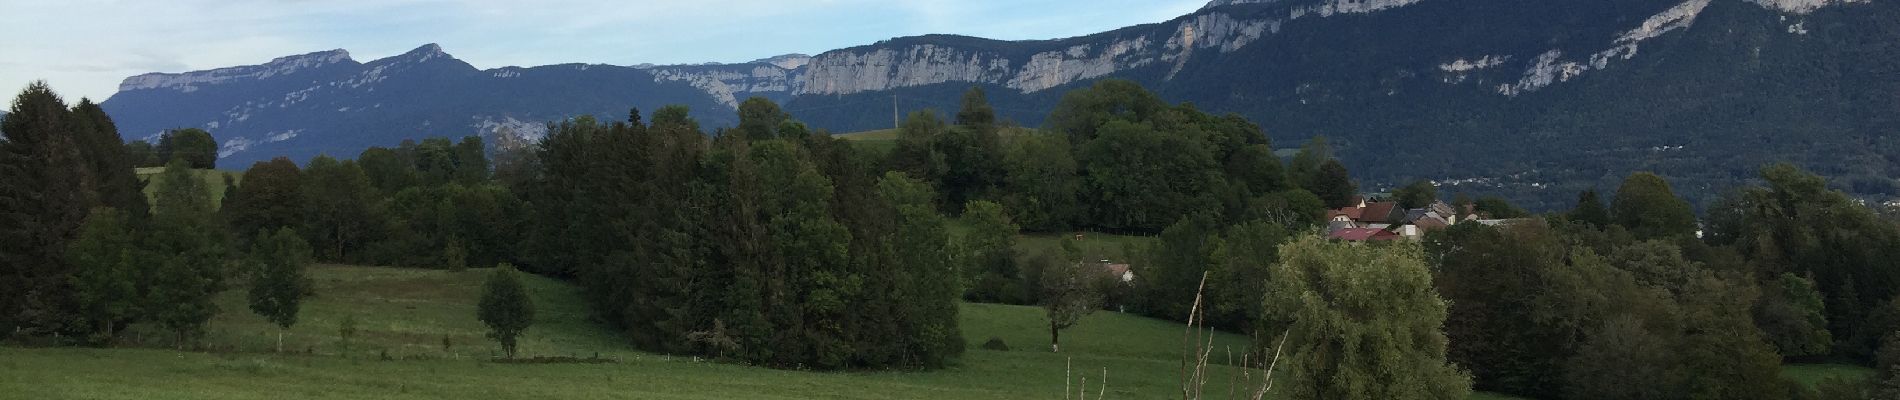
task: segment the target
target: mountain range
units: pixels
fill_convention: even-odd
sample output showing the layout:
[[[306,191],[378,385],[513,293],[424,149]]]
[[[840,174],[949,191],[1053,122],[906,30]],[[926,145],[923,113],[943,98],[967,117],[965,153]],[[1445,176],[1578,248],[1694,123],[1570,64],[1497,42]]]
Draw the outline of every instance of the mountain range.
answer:
[[[773,99],[801,121],[836,132],[890,128],[892,113],[929,108],[954,112],[960,94],[972,86],[984,88],[1003,119],[1036,127],[1065,92],[1108,78],[1136,80],[1173,102],[1187,102],[1210,112],[1237,113],[1256,121],[1281,149],[1323,134],[1369,191],[1430,179],[1445,192],[1504,195],[1534,210],[1562,207],[1583,189],[1609,189],[1629,171],[1652,170],[1671,178],[1683,193],[1701,203],[1749,178],[1762,163],[1789,161],[1836,178],[1836,186],[1878,200],[1900,194],[1900,138],[1893,123],[1900,112],[1900,4],[1868,0],[1598,0],[1583,2],[1484,2],[1441,0],[1216,0],[1187,16],[1084,36],[1051,40],[1003,41],[952,35],[905,37],[808,56],[795,54],[733,64],[615,66],[583,64],[478,69],[431,45],[365,64],[341,49],[284,57],[261,65],[133,76],[104,105],[130,140],[181,127],[206,128],[221,142],[221,164],[233,168],[277,156],[354,155],[366,147],[431,136],[491,135],[504,128],[534,136],[550,121],[586,114],[618,120],[633,106],[646,111],[668,104],[687,105],[706,126],[730,126],[737,102],[755,96]]]

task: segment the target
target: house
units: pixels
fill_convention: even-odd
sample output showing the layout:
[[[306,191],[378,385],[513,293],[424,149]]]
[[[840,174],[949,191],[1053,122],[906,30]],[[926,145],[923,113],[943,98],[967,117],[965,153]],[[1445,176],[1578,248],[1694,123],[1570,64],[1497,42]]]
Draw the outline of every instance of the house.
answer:
[[[1353,242],[1386,241],[1403,239],[1399,234],[1387,229],[1363,228],[1347,228],[1335,231],[1329,234],[1327,238],[1332,239]]]

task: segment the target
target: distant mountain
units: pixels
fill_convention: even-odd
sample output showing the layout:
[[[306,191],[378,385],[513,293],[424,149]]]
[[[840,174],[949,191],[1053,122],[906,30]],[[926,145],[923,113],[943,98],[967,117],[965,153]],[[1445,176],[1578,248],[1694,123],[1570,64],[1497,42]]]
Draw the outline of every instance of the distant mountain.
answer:
[[[301,161],[320,154],[351,158],[368,146],[388,146],[405,139],[490,133],[505,127],[535,136],[545,130],[544,123],[587,113],[611,120],[623,120],[632,106],[649,112],[669,103],[693,107],[698,118],[713,126],[732,123],[736,99],[757,95],[789,100],[791,73],[770,63],[639,68],[601,65],[571,64],[527,68],[513,67],[479,70],[430,44],[396,56],[359,64],[343,49],[279,58],[265,64],[176,74],[146,74],[125,79],[118,93],[103,103],[129,140],[154,138],[168,128],[193,127],[208,129],[220,141],[223,165],[239,167],[281,155]]]
[[[1190,102],[1207,111],[1239,113],[1260,123],[1281,148],[1325,134],[1370,190],[1427,178],[1449,186],[1440,191],[1504,194],[1535,209],[1560,207],[1585,188],[1613,189],[1617,179],[1633,170],[1657,170],[1700,201],[1748,176],[1760,162],[1793,161],[1839,179],[1840,186],[1871,197],[1900,195],[1900,144],[1894,122],[1900,105],[1900,4],[1862,0],[1603,0],[1583,2],[1453,2],[1445,0],[1217,0],[1187,16],[1080,37],[1032,41],[1001,41],[949,35],[911,36],[809,56],[788,55],[739,64],[623,67],[585,64],[478,70],[431,47],[361,65],[340,50],[283,58],[261,66],[132,77],[104,105],[130,137],[182,126],[209,127],[224,145],[227,166],[275,156],[352,155],[362,148],[420,136],[488,133],[502,126],[532,132],[543,122],[586,113],[621,118],[629,107],[687,104],[708,127],[730,125],[735,104],[750,95],[775,99],[801,120],[836,132],[890,127],[893,102],[903,112],[929,107],[952,112],[963,89],[983,86],[1004,118],[1037,126],[1063,93],[1102,78],[1135,79],[1173,101]]]

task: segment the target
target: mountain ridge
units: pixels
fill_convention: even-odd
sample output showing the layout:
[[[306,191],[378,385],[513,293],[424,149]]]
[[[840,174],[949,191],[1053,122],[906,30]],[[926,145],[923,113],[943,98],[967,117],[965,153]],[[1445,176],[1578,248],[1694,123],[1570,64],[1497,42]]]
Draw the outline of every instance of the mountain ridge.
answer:
[[[1555,142],[1523,140],[1542,130],[1553,104],[1567,104],[1596,85],[1618,86],[1659,74],[1675,76],[1699,90],[1761,86],[1739,78],[1705,84],[1709,74],[1766,78],[1808,72],[1798,59],[1838,53],[1831,41],[1850,40],[1839,29],[1875,29],[1871,37],[1900,39],[1869,15],[1891,13],[1892,6],[1861,0],[1607,0],[1603,2],[1463,5],[1423,0],[1217,0],[1190,15],[1071,38],[1011,41],[942,34],[902,37],[805,56],[793,54],[734,64],[616,66],[583,64],[477,69],[428,44],[406,54],[427,61],[455,60],[420,71],[377,70],[387,58],[359,65],[340,49],[283,58],[264,65],[128,78],[129,88],[103,104],[117,117],[131,111],[125,126],[134,138],[179,125],[211,128],[223,144],[238,143],[227,156],[240,163],[272,154],[309,155],[308,149],[277,150],[298,144],[268,141],[296,128],[295,138],[347,136],[329,151],[350,157],[350,149],[424,135],[492,134],[503,127],[533,135],[541,123],[583,114],[622,116],[629,105],[648,111],[660,104],[687,104],[708,127],[729,126],[736,103],[753,95],[772,99],[812,126],[843,132],[887,127],[894,98],[902,112],[924,108],[954,109],[957,94],[972,86],[986,88],[1005,119],[1036,125],[1065,91],[1105,78],[1134,79],[1173,101],[1192,102],[1211,111],[1239,113],[1260,123],[1283,146],[1317,135],[1333,136],[1348,164],[1374,189],[1418,178],[1454,183],[1459,191],[1501,193],[1552,205],[1561,191],[1604,185],[1602,177],[1554,176],[1527,157],[1470,162],[1473,167],[1452,167],[1444,156],[1382,155],[1375,142],[1392,139],[1436,152],[1450,151],[1442,142],[1496,136],[1487,142],[1537,150]],[[1691,141],[1668,134],[1643,135],[1630,129],[1657,125],[1649,118],[1612,128],[1599,146],[1675,148]],[[220,114],[181,112],[142,116],[159,100],[220,110]],[[1566,106],[1599,114],[1615,108],[1614,95],[1592,94],[1606,100]],[[298,108],[305,98],[332,99],[324,108]],[[1783,54],[1786,59],[1746,59],[1750,45],[1756,54]],[[1737,101],[1735,107],[1776,107],[1769,101]],[[391,112],[381,96],[399,97],[405,104]],[[1587,170],[1609,174],[1631,168],[1596,165]],[[377,118],[360,118],[351,111],[364,109],[381,110]],[[1721,64],[1692,62],[1697,58],[1736,60]],[[1855,94],[1884,104],[1891,96]],[[380,127],[357,119],[381,121],[401,128]],[[328,93],[346,85],[352,96]],[[274,73],[270,66],[299,66]],[[1680,70],[1687,63],[1707,71]]]

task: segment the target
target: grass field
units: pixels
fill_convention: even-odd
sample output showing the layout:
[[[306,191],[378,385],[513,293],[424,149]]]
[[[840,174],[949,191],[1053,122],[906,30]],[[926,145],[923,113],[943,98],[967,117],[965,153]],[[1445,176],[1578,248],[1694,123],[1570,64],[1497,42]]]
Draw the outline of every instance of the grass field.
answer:
[[[455,398],[504,399],[553,398],[594,399],[1060,399],[1069,362],[1096,390],[1106,367],[1108,398],[1159,399],[1178,397],[1183,325],[1109,312],[1097,313],[1064,334],[1064,353],[1048,353],[1046,330],[1040,308],[965,303],[960,317],[970,349],[953,368],[930,372],[864,372],[822,373],[765,369],[638,352],[624,346],[616,334],[589,321],[576,288],[557,281],[529,276],[525,282],[536,302],[538,319],[521,344],[525,356],[600,356],[619,360],[612,364],[500,364],[482,361],[497,351],[482,335],[473,307],[484,269],[460,272],[328,265],[310,269],[318,293],[307,301],[298,324],[285,339],[296,354],[271,354],[277,329],[246,310],[240,287],[218,299],[224,311],[212,322],[207,340],[217,348],[212,352],[183,352],[159,349],[0,348],[0,394],[0,398],[45,399],[422,399]],[[1865,368],[1820,365],[1789,367],[1788,376],[1811,384],[1827,376],[1868,374]],[[337,328],[342,318],[355,315],[359,331],[348,353],[343,352]],[[1225,381],[1240,369],[1214,365],[1210,388],[1224,398]],[[1239,335],[1217,334],[1216,348],[1240,350],[1248,341]],[[994,336],[1010,344],[1012,351],[984,351],[977,346]],[[1510,399],[1479,392],[1472,399]]]
[[[887,153],[895,147],[899,132],[896,128],[856,132],[836,134],[835,137],[856,142],[869,149],[882,153]],[[1036,131],[1032,128],[1008,127],[1000,130],[1000,136],[1006,139]],[[963,129],[960,127],[952,126],[951,129]]]
[[[1182,325],[1109,312],[1098,313],[1064,334],[1064,354],[1049,353],[1042,310],[1031,307],[965,304],[961,320],[970,349],[954,368],[931,372],[818,373],[762,369],[642,353],[624,346],[617,335],[589,321],[575,288],[553,280],[531,276],[526,282],[536,301],[538,321],[525,337],[521,349],[528,356],[600,355],[621,360],[615,364],[504,365],[480,361],[497,351],[480,333],[473,306],[483,270],[460,272],[320,265],[311,270],[317,289],[287,339],[287,347],[303,354],[271,355],[277,329],[245,309],[241,289],[226,293],[218,302],[224,310],[211,324],[208,340],[218,351],[207,353],[150,349],[0,348],[0,381],[0,393],[34,399],[369,398],[677,398],[1046,399],[1061,396],[1066,364],[1072,356],[1075,370],[1087,371],[1092,386],[1108,368],[1108,396],[1120,398],[1167,398],[1178,389]],[[356,315],[359,333],[345,358],[337,331],[342,317]],[[1241,351],[1248,339],[1238,335],[1220,334],[1216,345]],[[1013,351],[982,350],[978,346],[992,336],[1005,340]],[[1223,381],[1238,369],[1215,365],[1216,381]],[[385,350],[394,361],[380,361]]]
[[[221,203],[226,186],[224,179],[228,176],[235,181],[241,179],[242,172],[236,171],[214,170],[206,170],[200,169],[191,171],[205,182],[212,194],[211,200],[215,206]],[[164,168],[160,167],[136,168],[136,175],[140,181],[146,183],[143,191],[149,201],[155,193],[156,185],[152,179],[163,172]]]
[[[1782,376],[1811,387],[1829,378],[1838,377],[1853,379],[1860,379],[1872,376],[1876,373],[1873,369],[1856,365],[1830,364],[1810,364],[1806,365],[1790,365],[1783,368]]]

